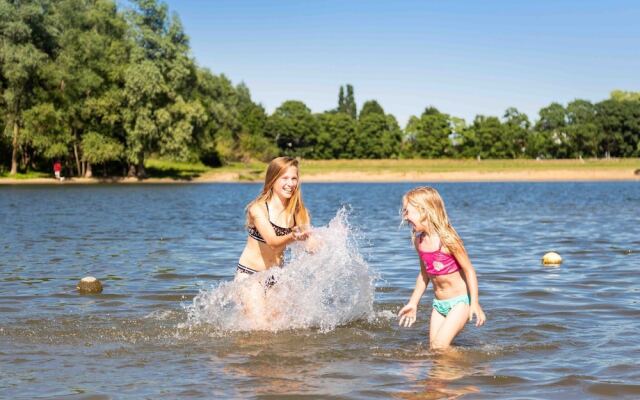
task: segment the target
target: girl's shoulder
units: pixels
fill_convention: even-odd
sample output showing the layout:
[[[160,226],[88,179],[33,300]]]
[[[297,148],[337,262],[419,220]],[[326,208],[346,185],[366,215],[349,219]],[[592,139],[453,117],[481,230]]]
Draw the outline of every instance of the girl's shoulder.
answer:
[[[248,213],[251,218],[254,218],[267,215],[267,211],[266,206],[264,203],[258,202],[253,202],[248,205],[247,210]]]
[[[447,254],[451,254],[448,248],[442,241],[440,237],[436,234],[431,236],[427,236],[423,233],[415,234],[414,241],[414,245],[417,251],[431,252],[438,251]],[[420,250],[422,246],[423,250]]]
[[[422,240],[422,233],[418,233],[414,235],[413,236],[412,241],[416,251],[420,251],[420,247]]]

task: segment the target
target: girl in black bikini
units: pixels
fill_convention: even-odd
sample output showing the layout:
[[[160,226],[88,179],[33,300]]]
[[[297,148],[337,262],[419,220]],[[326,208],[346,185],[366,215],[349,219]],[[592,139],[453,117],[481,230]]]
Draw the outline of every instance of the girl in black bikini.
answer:
[[[306,240],[310,233],[300,228],[310,225],[309,214],[303,203],[299,184],[298,161],[289,157],[280,157],[271,161],[267,169],[264,186],[260,195],[247,206],[247,220],[248,236],[246,245],[239,260],[236,270],[236,280],[244,280],[251,275],[282,264],[284,251],[287,245],[297,240]],[[260,327],[267,323],[267,315],[265,307],[265,290],[276,282],[271,277],[264,281],[248,280],[241,295],[246,314]]]

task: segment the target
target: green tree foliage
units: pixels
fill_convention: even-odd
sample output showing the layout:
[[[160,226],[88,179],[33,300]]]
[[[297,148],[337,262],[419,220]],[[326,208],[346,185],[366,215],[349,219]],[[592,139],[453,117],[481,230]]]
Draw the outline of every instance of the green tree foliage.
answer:
[[[4,160],[10,160],[11,155],[11,151],[10,142],[7,135],[0,131],[0,174],[4,174],[5,170]],[[5,114],[0,105],[0,129],[5,128],[4,118]],[[0,91],[3,90],[0,86]]]
[[[268,116],[263,106],[252,101],[250,92],[247,86],[242,83],[236,87],[239,102],[237,106],[240,119],[241,131],[239,138],[239,152],[244,160],[256,158],[262,161],[268,161],[277,156],[279,152],[278,148],[275,142],[264,136]]]
[[[292,156],[307,157],[313,157],[314,153],[314,147],[317,142],[317,137],[319,130],[319,126],[318,122],[309,109],[303,102],[290,100],[284,102],[281,106],[277,108],[269,118],[266,125],[265,132],[268,137],[273,139],[284,154]]]
[[[357,124],[355,120],[345,113],[337,113],[327,112],[317,116],[319,124],[319,132],[313,157],[321,159],[336,159],[353,158],[354,156],[348,149],[349,144],[356,142],[356,132]]]
[[[566,109],[567,115],[567,133],[571,150],[571,156],[576,157],[588,156],[593,157],[598,157],[598,145],[601,139],[601,132],[596,123],[597,117],[596,112],[596,108],[590,101],[577,99],[568,104]]]
[[[441,113],[434,107],[428,107],[419,118],[412,117],[407,125],[405,132],[407,136],[408,147],[405,151],[410,156],[422,158],[428,158],[451,157],[453,154],[453,145],[450,137],[453,133],[452,126],[448,115]]]
[[[73,138],[65,128],[64,117],[62,111],[58,109],[51,103],[39,103],[23,113],[25,124],[23,132],[23,142],[28,142],[33,149],[35,154],[39,154],[48,160],[67,157],[69,150],[69,144],[72,143]]]
[[[479,115],[475,117],[472,125],[467,128],[464,133],[464,139],[465,147],[468,147],[467,155],[472,155],[478,158],[496,158],[504,157],[505,149],[504,143],[500,140],[503,135],[503,127],[500,121],[497,117]]]
[[[18,169],[19,155],[28,156],[26,149],[29,145],[21,136],[21,130],[24,125],[24,112],[37,104],[38,92],[41,88],[46,87],[43,81],[47,65],[54,50],[54,43],[53,36],[49,29],[47,16],[50,11],[50,3],[45,0],[34,0],[29,2],[0,0],[0,63],[2,95],[5,127],[4,131],[11,136],[11,175],[16,174]],[[28,157],[23,157],[23,165],[29,163]]]
[[[602,133],[602,137],[600,141],[600,148],[605,157],[628,157],[640,155],[639,149],[640,127],[640,101],[636,100],[628,100],[620,101],[609,99],[596,104],[596,110],[598,126]]]
[[[5,127],[0,143],[3,162],[13,156],[13,168],[41,164],[49,170],[51,158],[67,160],[77,175],[91,176],[91,163],[121,163],[133,165],[132,172],[144,176],[143,158],[151,154],[182,160],[202,160],[213,165],[234,160],[256,158],[266,160],[278,153],[276,143],[264,135],[268,115],[262,106],[253,102],[247,87],[242,84],[235,87],[227,78],[197,67],[189,55],[188,40],[177,17],[169,15],[166,5],[152,0],[133,1],[133,8],[120,11],[113,0],[71,0],[15,2],[0,0],[1,59],[0,86],[2,95],[0,119]]]
[[[467,128],[466,121],[462,118],[451,116],[449,118],[452,131],[450,138],[454,153],[454,157],[463,157],[462,153],[464,142],[464,133]]]
[[[347,146],[348,152],[355,158],[366,158],[370,159],[383,158],[399,158],[400,154],[402,138],[402,132],[395,118],[391,115],[386,115],[382,113],[369,113],[358,120],[356,133],[353,139],[349,140]]]
[[[361,119],[366,116],[370,114],[379,114],[383,115],[385,114],[384,110],[380,104],[377,101],[373,100],[369,100],[364,103],[360,113],[359,115],[359,119]]]
[[[347,91],[347,95],[345,101],[345,109],[346,113],[352,117],[354,120],[357,116],[357,108],[355,99],[354,90],[352,85],[348,84],[347,86],[346,84]]]
[[[104,143],[108,146],[115,141],[124,144],[123,119],[120,111],[124,105],[124,97],[121,88],[124,83],[124,74],[128,66],[132,43],[127,39],[128,27],[124,18],[117,10],[115,3],[109,0],[60,0],[57,4],[55,17],[59,34],[57,38],[59,50],[57,54],[54,80],[61,89],[55,92],[55,100],[61,112],[68,145],[72,147],[77,175],[91,176],[91,164],[96,158],[92,156],[85,157],[82,143],[92,143],[91,153],[111,153],[110,147],[101,151],[94,146]],[[85,142],[82,136],[89,131],[98,132],[106,139],[102,141],[92,140]]]
[[[354,89],[351,84],[346,84],[346,97],[344,93],[345,91],[342,86],[340,87],[339,94],[338,106],[337,111],[351,116],[351,118],[356,119],[357,115],[357,108],[355,100]]]
[[[193,153],[205,164],[215,166],[234,159],[235,149],[235,141],[234,134],[239,128],[238,116],[233,107],[238,101],[231,81],[223,75],[217,76],[206,69],[199,69],[197,73],[197,82],[195,96],[203,106],[206,117],[201,123],[195,125]]]
[[[82,137],[83,159],[93,164],[103,164],[107,162],[120,159],[124,154],[124,145],[115,139],[96,132],[88,132]]]
[[[502,132],[503,137],[499,138],[502,145],[496,155],[501,154],[505,158],[520,158],[525,156],[529,137],[529,132],[531,125],[529,120],[526,114],[519,112],[516,108],[512,107],[506,110],[503,118],[504,120]]]
[[[570,152],[569,139],[567,131],[567,119],[565,107],[558,103],[554,103],[539,110],[539,119],[535,125],[532,143],[529,150],[530,154],[536,157],[549,158],[557,157],[558,158],[566,158],[570,156]]]
[[[610,93],[610,97],[612,100],[621,101],[640,101],[640,92],[625,91],[619,90],[615,90]]]
[[[197,100],[193,100],[192,91],[196,81],[196,70],[194,62],[189,57],[188,39],[177,16],[169,18],[166,3],[159,4],[154,0],[134,0],[136,8],[129,14],[137,47],[133,49],[131,63],[125,72],[125,96],[126,100],[125,127],[127,134],[127,153],[129,161],[136,164],[136,176],[145,177],[144,160],[146,156],[155,152],[181,159],[187,159],[192,142],[194,125],[200,123],[206,118],[204,108]]]

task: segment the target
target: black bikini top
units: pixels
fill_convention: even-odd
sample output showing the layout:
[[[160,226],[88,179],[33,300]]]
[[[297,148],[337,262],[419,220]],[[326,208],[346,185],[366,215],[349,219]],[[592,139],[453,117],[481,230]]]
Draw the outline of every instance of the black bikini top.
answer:
[[[277,236],[283,236],[288,234],[292,232],[292,229],[279,226],[270,221],[269,208],[266,202],[265,203],[267,210],[267,214],[270,222]],[[261,235],[254,225],[248,228],[248,232],[249,236],[260,242],[265,242],[264,238]],[[295,215],[294,217],[294,227],[295,225]]]

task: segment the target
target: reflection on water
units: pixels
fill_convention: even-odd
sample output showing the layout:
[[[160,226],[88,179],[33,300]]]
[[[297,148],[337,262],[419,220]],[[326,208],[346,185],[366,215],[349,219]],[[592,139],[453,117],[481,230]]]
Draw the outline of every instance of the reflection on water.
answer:
[[[472,384],[462,383],[465,377],[481,373],[485,374],[489,371],[477,371],[476,363],[471,354],[454,349],[438,354],[430,354],[427,359],[405,364],[404,373],[407,379],[408,389],[397,394],[393,397],[405,399],[456,399],[466,395],[480,392],[480,388]]]
[[[305,200],[328,246],[312,257],[293,252],[278,277],[282,291],[272,291],[274,304],[285,311],[273,331],[246,331],[238,321],[238,314],[218,307],[232,281],[238,258],[246,239],[244,207],[261,188],[256,184],[227,184],[164,186],[0,187],[0,290],[0,398],[92,396],[143,398],[235,398],[299,396],[345,398],[640,398],[640,338],[640,283],[639,184],[603,183],[465,183],[436,185],[446,202],[452,222],[464,240],[479,277],[480,296],[489,321],[482,329],[469,325],[454,341],[458,353],[437,356],[426,349],[431,292],[424,296],[414,328],[398,328],[395,315],[411,293],[419,267],[406,228],[399,228],[400,197],[414,184],[304,184]],[[89,274],[99,277],[106,288],[101,295],[80,296],[74,289],[78,279]],[[553,249],[565,259],[560,268],[541,267],[540,256]],[[350,206],[349,225],[335,213],[345,205]]]

